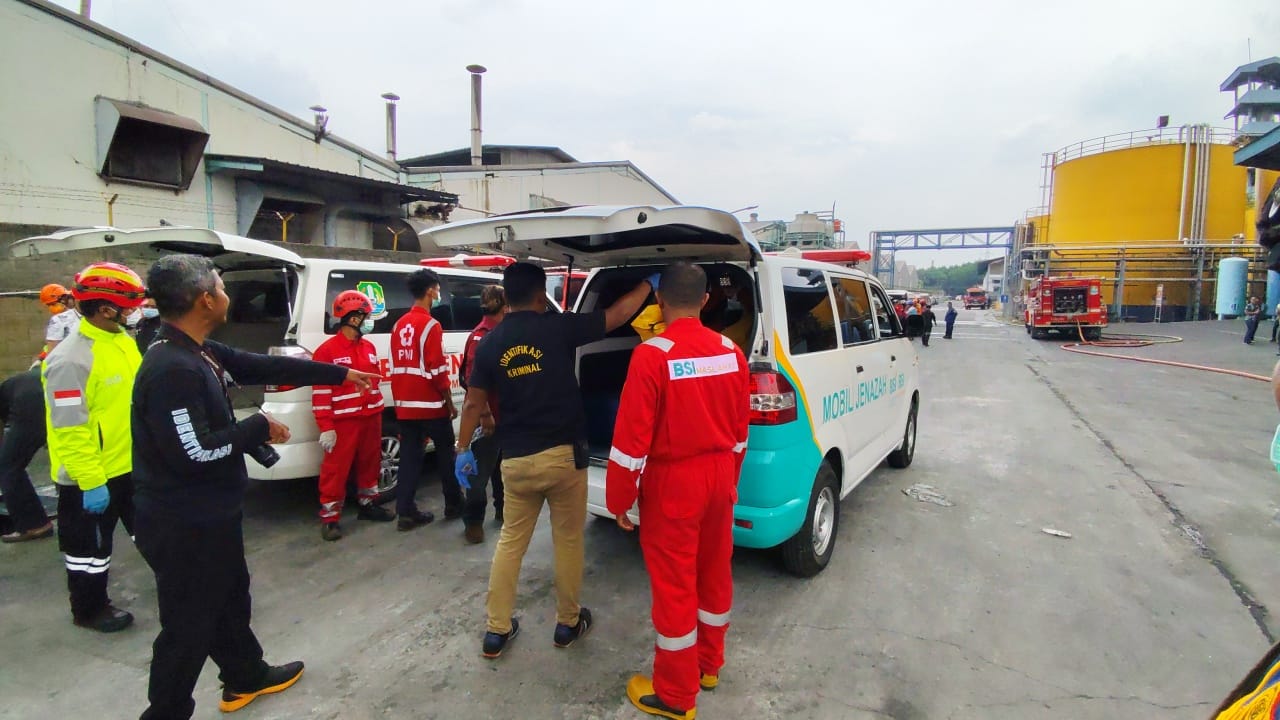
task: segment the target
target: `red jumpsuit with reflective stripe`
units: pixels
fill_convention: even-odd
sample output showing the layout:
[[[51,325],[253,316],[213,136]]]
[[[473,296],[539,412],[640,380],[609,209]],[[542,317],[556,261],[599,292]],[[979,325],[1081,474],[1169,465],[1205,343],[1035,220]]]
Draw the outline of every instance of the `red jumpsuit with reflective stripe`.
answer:
[[[320,432],[334,430],[337,434],[336,444],[332,451],[324,453],[319,475],[320,517],[323,522],[338,522],[346,496],[347,479],[354,473],[360,501],[371,500],[377,493],[377,484],[381,469],[381,416],[384,409],[384,400],[377,386],[363,393],[354,383],[332,386],[314,386],[312,395],[313,411]],[[331,363],[370,373],[380,374],[376,351],[371,342],[362,337],[352,340],[339,333],[328,339],[315,350],[314,361]]]
[[[748,369],[742,352],[723,336],[702,326],[698,320],[686,318],[670,324],[664,333],[638,346],[632,356],[616,422],[606,480],[606,504],[615,516],[630,510],[638,495],[643,528],[641,543],[652,589],[652,617],[657,635],[653,680],[656,693],[669,706],[686,710],[695,707],[700,673],[717,675],[723,663],[724,643],[732,601],[732,524],[737,482],[746,447],[749,407]]]

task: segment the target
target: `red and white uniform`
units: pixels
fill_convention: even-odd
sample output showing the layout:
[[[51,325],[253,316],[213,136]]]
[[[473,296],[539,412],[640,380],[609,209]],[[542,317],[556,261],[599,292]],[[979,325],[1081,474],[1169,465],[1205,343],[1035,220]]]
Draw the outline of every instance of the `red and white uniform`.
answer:
[[[401,420],[422,420],[449,417],[448,401],[452,393],[448,362],[443,351],[443,329],[427,310],[415,305],[394,326],[391,339],[391,384],[397,418]]]
[[[332,451],[324,453],[319,475],[320,517],[324,523],[339,521],[346,494],[347,480],[354,470],[360,500],[375,497],[381,466],[381,416],[385,406],[384,399],[377,386],[363,392],[353,383],[348,382],[340,385],[314,386],[312,395],[313,411],[320,432],[337,431],[336,444]],[[375,374],[380,373],[376,351],[372,343],[362,337],[352,340],[339,333],[319,345],[312,359]]]
[[[685,318],[670,324],[664,333],[639,345],[633,354],[620,402],[606,477],[606,504],[615,516],[630,510],[638,495],[643,529],[640,540],[652,588],[652,619],[657,635],[653,681],[658,698],[674,708],[695,708],[700,674],[718,675],[723,664],[724,644],[732,601],[731,567],[733,507],[737,499],[736,487],[747,441],[749,406],[748,368],[742,352],[727,338],[701,325],[697,319]]]

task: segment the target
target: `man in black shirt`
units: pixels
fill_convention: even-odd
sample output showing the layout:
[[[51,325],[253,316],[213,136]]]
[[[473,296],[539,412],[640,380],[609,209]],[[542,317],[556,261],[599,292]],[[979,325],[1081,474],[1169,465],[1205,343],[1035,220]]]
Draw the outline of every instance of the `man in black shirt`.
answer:
[[[488,622],[481,653],[487,658],[497,658],[520,628],[513,614],[520,567],[544,501],[550,506],[555,562],[557,620],[553,640],[556,647],[566,648],[589,631],[592,613],[579,603],[584,557],[583,540],[586,512],[585,414],[575,372],[575,351],[579,346],[596,341],[631,319],[657,284],[656,273],[606,309],[583,314],[546,312],[545,271],[534,264],[519,262],[505,269],[503,283],[510,309],[504,319],[478,346],[462,413],[456,462],[459,481],[465,488],[476,471],[476,461],[469,445],[490,392],[497,392],[504,487],[504,521],[492,564],[487,604]]]
[[[206,339],[210,333],[225,322],[230,300],[211,260],[193,255],[169,255],[153,264],[146,282],[164,323],[145,355],[135,381],[131,413],[136,546],[155,573],[161,630],[153,645],[146,720],[189,719],[194,711],[193,689],[206,659],[211,657],[221,670],[223,712],[236,711],[261,695],[286,690],[302,675],[303,662],[269,667],[250,625],[251,601],[240,513],[248,478],[243,454],[289,440],[289,429],[262,411],[237,422],[227,392],[228,386],[273,383],[336,385],[348,380],[367,390],[378,377],[332,364],[245,353]]]
[[[51,537],[53,533],[53,525],[38,497],[26,469],[46,440],[44,393],[40,377],[40,368],[36,366],[26,372],[12,376],[0,384],[0,423],[6,425],[0,445],[0,489],[15,530],[0,537],[3,543],[13,543]]]

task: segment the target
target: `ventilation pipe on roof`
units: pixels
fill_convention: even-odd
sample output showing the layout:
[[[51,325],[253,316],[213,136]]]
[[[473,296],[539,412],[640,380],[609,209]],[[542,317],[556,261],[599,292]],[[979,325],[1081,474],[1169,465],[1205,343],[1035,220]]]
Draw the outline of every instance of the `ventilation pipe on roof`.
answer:
[[[386,152],[388,159],[394,163],[397,155],[397,127],[396,102],[401,98],[393,92],[387,92],[380,95],[386,102]]]
[[[482,74],[486,72],[486,67],[476,64],[466,66],[467,71],[471,74],[471,166],[483,166],[483,160],[481,138],[482,134],[481,125],[481,90]]]

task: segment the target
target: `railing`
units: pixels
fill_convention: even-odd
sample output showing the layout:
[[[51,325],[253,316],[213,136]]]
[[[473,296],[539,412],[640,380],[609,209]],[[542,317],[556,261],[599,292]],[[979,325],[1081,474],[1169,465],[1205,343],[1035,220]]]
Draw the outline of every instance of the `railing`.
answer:
[[[1126,133],[1118,133],[1089,139],[1068,145],[1053,154],[1055,165],[1074,159],[1114,150],[1153,145],[1178,144],[1185,142],[1190,126],[1180,126],[1131,131]],[[1232,145],[1237,137],[1236,131],[1230,128],[1209,127],[1209,139],[1212,144]]]

